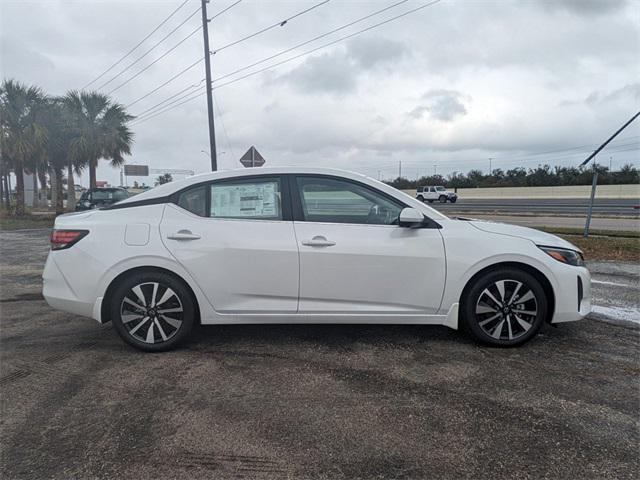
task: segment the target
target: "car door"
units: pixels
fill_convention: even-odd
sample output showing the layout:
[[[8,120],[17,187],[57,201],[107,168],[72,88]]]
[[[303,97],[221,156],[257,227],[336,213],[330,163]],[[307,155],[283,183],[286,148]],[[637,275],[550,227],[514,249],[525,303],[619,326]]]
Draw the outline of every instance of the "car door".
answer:
[[[163,242],[171,253],[191,274],[219,313],[249,314],[254,313],[292,313],[296,311],[298,299],[298,251],[287,201],[283,202],[283,182],[279,176],[252,176],[218,181],[189,188],[176,195],[176,204],[167,204],[160,229]]]
[[[393,314],[435,314],[439,309],[445,283],[445,260],[443,240],[437,228],[406,228],[398,226],[397,221],[400,212],[406,205],[371,186],[339,177],[312,175],[298,175],[291,178],[295,233],[300,253],[300,282],[299,313]]]

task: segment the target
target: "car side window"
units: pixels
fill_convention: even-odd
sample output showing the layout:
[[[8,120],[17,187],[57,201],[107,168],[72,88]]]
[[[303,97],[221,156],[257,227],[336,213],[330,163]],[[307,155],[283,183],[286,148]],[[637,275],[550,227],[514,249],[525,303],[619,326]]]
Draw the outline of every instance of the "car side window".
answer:
[[[392,225],[397,223],[400,212],[404,206],[371,189],[353,182],[324,177],[302,176],[296,179],[305,221],[314,222],[361,224],[380,225]]]
[[[192,213],[199,216],[206,216],[206,199],[207,187],[203,185],[187,190],[179,194],[177,205]]]
[[[262,178],[249,180],[229,181],[210,184],[210,208],[209,217],[216,218],[254,219],[269,220],[283,220],[280,178]]]

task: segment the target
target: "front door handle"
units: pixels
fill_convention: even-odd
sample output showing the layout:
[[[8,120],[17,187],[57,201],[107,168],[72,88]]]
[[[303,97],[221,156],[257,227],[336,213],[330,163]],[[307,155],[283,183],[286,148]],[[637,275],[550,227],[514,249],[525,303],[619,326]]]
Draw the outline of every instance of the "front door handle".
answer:
[[[202,238],[198,235],[194,234],[189,230],[179,230],[178,232],[171,234],[167,235],[168,240],[169,239],[176,240],[196,240]]]
[[[315,236],[310,240],[304,240],[303,239],[302,244],[306,246],[321,247],[332,246],[336,245],[336,242],[328,240],[323,236]]]

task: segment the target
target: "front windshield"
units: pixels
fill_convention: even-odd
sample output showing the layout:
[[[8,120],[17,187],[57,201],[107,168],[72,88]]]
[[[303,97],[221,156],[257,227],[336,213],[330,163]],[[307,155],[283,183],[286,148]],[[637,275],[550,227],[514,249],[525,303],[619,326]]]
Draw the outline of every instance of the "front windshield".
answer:
[[[442,186],[439,186],[435,187],[436,191],[445,191],[445,188]]]

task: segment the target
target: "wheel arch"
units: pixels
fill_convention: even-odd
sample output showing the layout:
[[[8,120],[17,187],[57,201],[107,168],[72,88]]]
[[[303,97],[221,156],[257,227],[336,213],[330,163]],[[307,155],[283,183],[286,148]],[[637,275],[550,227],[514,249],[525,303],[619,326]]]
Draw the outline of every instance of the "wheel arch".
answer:
[[[505,261],[486,266],[474,274],[466,283],[461,293],[459,301],[461,306],[460,312],[465,301],[468,296],[468,292],[479,277],[492,271],[507,268],[514,268],[522,270],[530,274],[539,281],[547,297],[549,305],[545,320],[549,324],[554,316],[556,302],[553,287],[551,283],[545,274],[536,268],[528,264],[514,261]]]
[[[190,294],[195,308],[196,320],[199,324],[201,319],[200,308],[197,296],[188,282],[184,280],[181,276],[170,270],[161,267],[153,266],[139,266],[131,268],[120,273],[115,277],[111,281],[106,289],[101,305],[101,319],[103,324],[111,321],[110,314],[110,309],[111,299],[117,287],[121,280],[131,275],[139,273],[145,273],[152,272],[165,274],[171,276],[177,281],[183,284]]]

